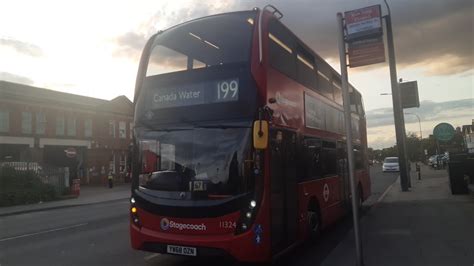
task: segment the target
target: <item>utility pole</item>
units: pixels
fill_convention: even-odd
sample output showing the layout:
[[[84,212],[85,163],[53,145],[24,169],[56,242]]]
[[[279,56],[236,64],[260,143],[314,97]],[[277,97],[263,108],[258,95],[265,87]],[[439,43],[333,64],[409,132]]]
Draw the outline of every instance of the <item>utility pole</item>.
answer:
[[[390,9],[386,0],[384,0],[388,10],[388,15],[384,16],[386,24],[387,38],[387,44],[389,60],[389,64],[391,83],[392,97],[394,117],[397,145],[399,157],[400,169],[400,175],[401,187],[402,191],[407,191],[410,184],[410,176],[408,171],[406,153],[406,136],[404,122],[403,110],[401,102],[400,90],[399,90],[397,77],[395,56],[393,36]]]

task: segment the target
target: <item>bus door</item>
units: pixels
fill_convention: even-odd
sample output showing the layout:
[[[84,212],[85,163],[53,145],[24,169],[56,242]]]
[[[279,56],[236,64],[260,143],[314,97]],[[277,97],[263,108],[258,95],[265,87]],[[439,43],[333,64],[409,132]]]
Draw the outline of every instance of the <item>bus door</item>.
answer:
[[[296,169],[296,134],[292,132],[280,130],[271,130],[270,137],[271,160],[270,164],[271,185],[271,232],[272,252],[275,254],[284,249],[296,241],[297,233],[297,192]]]
[[[347,148],[346,143],[342,142],[337,142],[337,152],[338,170],[338,174],[341,178],[342,182],[341,183],[342,188],[341,189],[341,194],[342,192],[341,199],[343,200],[343,204],[345,208],[350,209],[351,207],[351,201],[349,197],[350,193],[350,182],[348,169],[348,165]]]

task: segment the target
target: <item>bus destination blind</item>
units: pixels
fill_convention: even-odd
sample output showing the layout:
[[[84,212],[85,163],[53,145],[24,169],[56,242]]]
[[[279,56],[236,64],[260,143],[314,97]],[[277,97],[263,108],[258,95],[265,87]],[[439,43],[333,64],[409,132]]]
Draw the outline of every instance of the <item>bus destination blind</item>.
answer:
[[[239,81],[236,77],[235,79],[231,79],[207,82],[188,84],[177,87],[159,88],[152,90],[151,100],[153,109],[159,109],[168,108],[189,106],[193,105],[208,104],[239,101]]]

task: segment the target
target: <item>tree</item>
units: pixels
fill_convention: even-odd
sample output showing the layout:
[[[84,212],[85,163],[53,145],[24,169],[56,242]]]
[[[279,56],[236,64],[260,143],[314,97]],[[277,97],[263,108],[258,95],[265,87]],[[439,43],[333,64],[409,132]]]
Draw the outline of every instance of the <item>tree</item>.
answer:
[[[423,157],[423,153],[422,149],[423,149],[421,141],[417,136],[415,133],[411,132],[410,131],[406,139],[406,150],[408,159],[413,162],[416,161],[421,160]]]

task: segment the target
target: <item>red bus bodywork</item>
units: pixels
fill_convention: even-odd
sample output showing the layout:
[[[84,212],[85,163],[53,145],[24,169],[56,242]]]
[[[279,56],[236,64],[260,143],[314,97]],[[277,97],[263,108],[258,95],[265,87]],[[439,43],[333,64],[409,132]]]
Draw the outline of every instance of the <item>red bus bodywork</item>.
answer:
[[[296,226],[296,235],[294,241],[276,251],[272,249],[271,217],[272,213],[270,152],[267,148],[264,152],[262,190],[255,218],[249,230],[239,234],[235,233],[241,212],[239,211],[212,218],[180,218],[159,216],[138,207],[136,214],[140,219],[140,225],[130,222],[131,245],[135,249],[166,253],[166,245],[175,245],[198,248],[198,255],[229,255],[239,261],[252,262],[261,262],[268,261],[296,245],[308,239],[309,232],[307,211],[311,204],[315,204],[320,212],[322,228],[327,227],[350,211],[344,203],[343,186],[342,176],[335,175],[319,179],[298,182],[296,186],[297,195]],[[261,24],[262,34],[262,63],[259,59],[259,31],[257,26],[254,27],[251,55],[251,73],[257,85],[260,105],[264,106],[273,98],[282,97],[296,104],[292,105],[270,105],[274,112],[271,124],[271,128],[288,130],[300,134],[339,141],[345,140],[343,135],[305,127],[304,114],[304,94],[310,95],[323,101],[342,111],[342,106],[338,106],[334,103],[283,74],[269,65],[268,50],[269,41],[268,34],[268,25],[270,20],[275,18],[271,13],[263,11]],[[362,199],[366,199],[371,194],[368,168],[355,171],[356,183],[362,193]],[[366,150],[367,144],[365,118],[360,116],[361,137],[358,143]],[[174,227],[169,227],[169,222],[173,222]],[[259,25],[257,19],[254,25]]]

